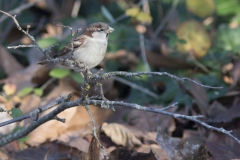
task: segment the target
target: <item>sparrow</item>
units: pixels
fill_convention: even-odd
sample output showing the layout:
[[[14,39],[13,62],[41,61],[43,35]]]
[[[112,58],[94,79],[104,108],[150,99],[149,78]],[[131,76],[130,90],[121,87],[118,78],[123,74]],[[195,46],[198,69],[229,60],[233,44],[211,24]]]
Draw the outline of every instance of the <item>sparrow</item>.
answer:
[[[53,58],[61,58],[66,61],[69,60],[75,60],[79,63],[82,63],[90,69],[96,66],[102,61],[105,56],[106,50],[107,49],[109,33],[113,32],[115,30],[106,24],[101,22],[97,22],[90,25],[84,30],[82,34],[77,37],[70,43],[61,49],[58,53],[58,54],[54,55]],[[51,61],[46,60],[38,63],[41,64],[46,64],[50,62]],[[76,69],[76,66],[68,66],[69,68]]]

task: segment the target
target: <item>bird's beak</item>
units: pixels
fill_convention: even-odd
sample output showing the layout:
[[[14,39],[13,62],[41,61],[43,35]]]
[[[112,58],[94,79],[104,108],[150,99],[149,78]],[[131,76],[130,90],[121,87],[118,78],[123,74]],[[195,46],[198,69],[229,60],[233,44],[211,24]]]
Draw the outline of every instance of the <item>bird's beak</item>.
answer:
[[[110,27],[109,27],[107,31],[107,33],[110,33],[114,31],[114,29]]]

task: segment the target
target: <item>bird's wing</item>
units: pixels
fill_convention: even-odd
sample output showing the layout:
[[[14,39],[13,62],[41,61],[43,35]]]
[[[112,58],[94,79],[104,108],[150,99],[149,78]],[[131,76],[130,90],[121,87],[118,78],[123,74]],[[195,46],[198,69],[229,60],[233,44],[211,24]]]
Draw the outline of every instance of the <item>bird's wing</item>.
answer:
[[[54,55],[53,58],[55,58],[66,54],[72,51],[72,44],[73,46],[73,50],[77,49],[79,47],[84,45],[86,41],[86,37],[82,35],[80,36],[76,37],[78,38],[73,39],[73,43],[70,43],[61,49],[58,54]]]

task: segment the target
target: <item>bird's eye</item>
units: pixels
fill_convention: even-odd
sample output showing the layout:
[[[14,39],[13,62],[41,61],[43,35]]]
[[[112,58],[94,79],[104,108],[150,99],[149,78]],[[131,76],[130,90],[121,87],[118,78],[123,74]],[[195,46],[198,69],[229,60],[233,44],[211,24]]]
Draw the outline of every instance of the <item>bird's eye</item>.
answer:
[[[103,29],[99,29],[99,31],[105,31]]]

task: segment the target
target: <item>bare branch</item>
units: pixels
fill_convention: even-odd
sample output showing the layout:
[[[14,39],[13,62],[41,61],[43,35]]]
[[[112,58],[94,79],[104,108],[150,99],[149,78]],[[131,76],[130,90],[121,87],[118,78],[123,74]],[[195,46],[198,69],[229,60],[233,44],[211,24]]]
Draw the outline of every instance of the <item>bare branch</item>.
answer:
[[[91,78],[92,80],[101,79],[107,79],[113,76],[120,76],[129,77],[145,75],[162,76],[167,76],[176,80],[177,81],[182,81],[180,82],[188,81],[195,84],[196,85],[206,88],[215,89],[221,89],[224,87],[214,87],[201,84],[193,80],[190,80],[192,79],[186,77],[182,78],[176,76],[166,72],[129,72],[119,71],[115,71],[117,72],[113,72],[105,73],[101,75],[97,74],[93,74]]]

